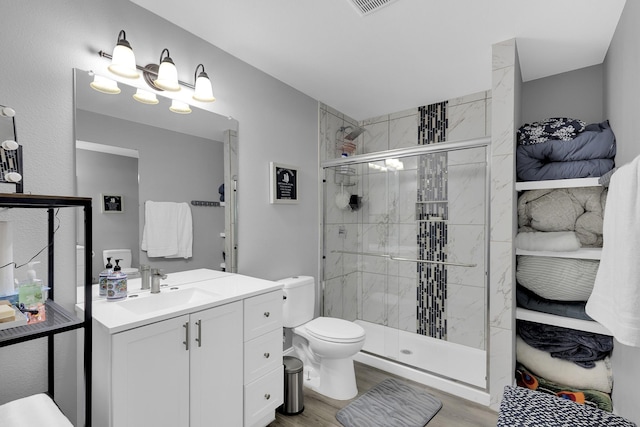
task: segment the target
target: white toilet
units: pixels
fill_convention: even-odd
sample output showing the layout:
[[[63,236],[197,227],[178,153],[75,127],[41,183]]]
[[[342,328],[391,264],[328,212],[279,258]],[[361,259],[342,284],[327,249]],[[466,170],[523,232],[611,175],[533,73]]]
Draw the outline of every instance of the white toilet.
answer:
[[[122,272],[124,272],[130,278],[137,277],[138,273],[138,269],[131,266],[132,262],[132,255],[130,249],[109,249],[107,250],[103,250],[103,265],[107,265],[107,258],[111,258],[111,263],[114,267],[116,265],[115,260],[117,259],[122,260],[119,263]]]
[[[336,318],[323,317],[313,318],[315,302],[315,285],[313,276],[297,276],[277,281],[284,285],[283,320],[285,328],[293,328],[293,345],[297,355],[304,363],[304,384],[322,395],[339,400],[351,399],[357,395],[353,356],[363,348],[366,333],[362,327],[352,322]]]

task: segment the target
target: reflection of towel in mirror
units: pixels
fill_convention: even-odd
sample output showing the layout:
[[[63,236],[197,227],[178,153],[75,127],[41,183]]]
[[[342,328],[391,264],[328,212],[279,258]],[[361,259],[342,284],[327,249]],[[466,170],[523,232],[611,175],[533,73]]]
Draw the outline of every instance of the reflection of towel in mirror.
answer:
[[[141,249],[147,252],[148,257],[188,258],[192,256],[193,231],[191,211],[188,203],[162,202],[145,201],[145,221],[142,240]]]

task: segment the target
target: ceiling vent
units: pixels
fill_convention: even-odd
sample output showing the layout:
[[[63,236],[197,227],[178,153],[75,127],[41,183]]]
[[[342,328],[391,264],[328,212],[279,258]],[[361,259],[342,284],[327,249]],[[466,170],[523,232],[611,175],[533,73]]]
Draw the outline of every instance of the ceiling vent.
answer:
[[[362,16],[368,15],[398,0],[348,0],[356,9]]]

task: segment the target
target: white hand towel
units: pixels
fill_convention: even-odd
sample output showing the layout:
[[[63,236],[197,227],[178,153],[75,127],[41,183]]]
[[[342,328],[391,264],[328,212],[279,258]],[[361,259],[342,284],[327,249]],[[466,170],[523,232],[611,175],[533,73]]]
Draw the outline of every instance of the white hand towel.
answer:
[[[192,257],[193,230],[192,221],[192,216],[190,206],[186,203],[179,203],[177,207],[178,211],[177,216],[177,250],[176,254],[168,257],[175,258],[183,258],[187,259]]]
[[[596,277],[593,291],[586,305],[586,311],[589,316],[607,328],[620,343],[631,346],[640,347],[640,273],[640,155],[630,163],[619,168],[611,178],[603,223],[603,249],[599,268]]]
[[[148,257],[162,257],[176,255],[178,251],[178,213],[177,204],[172,202],[160,202],[146,201],[145,206],[145,221],[141,246],[142,250],[147,251]]]

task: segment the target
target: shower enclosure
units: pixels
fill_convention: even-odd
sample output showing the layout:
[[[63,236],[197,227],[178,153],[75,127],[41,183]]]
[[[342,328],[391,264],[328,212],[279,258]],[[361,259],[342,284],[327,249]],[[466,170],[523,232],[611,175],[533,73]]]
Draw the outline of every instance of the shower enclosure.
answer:
[[[488,250],[489,188],[488,151],[489,137],[474,140],[434,144],[334,159],[322,163],[324,175],[323,204],[323,315],[354,321],[365,328],[367,336],[363,351],[388,360],[484,389],[487,375]]]

